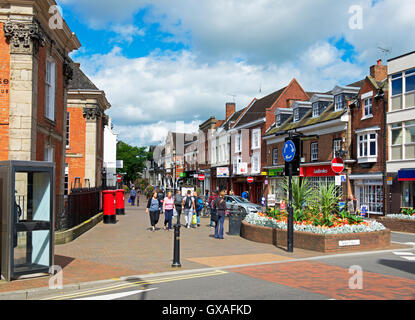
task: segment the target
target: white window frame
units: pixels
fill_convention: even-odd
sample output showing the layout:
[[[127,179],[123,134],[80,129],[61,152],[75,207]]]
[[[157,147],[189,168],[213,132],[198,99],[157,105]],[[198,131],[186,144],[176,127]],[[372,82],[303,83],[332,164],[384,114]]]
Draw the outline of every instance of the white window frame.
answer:
[[[300,108],[295,108],[293,111],[293,122],[298,122],[300,118],[299,109]]]
[[[251,149],[254,150],[259,149],[261,146],[260,142],[261,134],[261,129],[253,129],[252,132],[252,145]]]
[[[235,139],[235,153],[239,153],[242,152],[242,135],[243,134],[240,133],[236,134]]]
[[[45,113],[45,117],[50,120],[55,121],[56,94],[56,63],[52,57],[48,57],[46,60],[46,67],[45,88],[46,92]]]
[[[341,138],[337,138],[333,139],[333,157],[336,157],[336,152],[341,150],[342,148],[342,142],[343,142]]]
[[[363,110],[363,117],[362,119],[372,118],[373,116],[373,98],[371,97],[362,100]]]
[[[54,162],[54,147],[52,146],[46,146],[44,149],[44,161],[49,162]]]
[[[409,123],[414,121],[415,120],[411,120],[409,121],[395,123],[400,126],[398,126],[394,128],[392,128],[392,124],[389,128],[389,134],[391,142],[390,144],[389,153],[389,159],[392,161],[402,161],[415,160],[415,158],[407,158],[406,153],[407,146],[411,146],[415,145],[415,142],[407,142],[407,129],[410,128],[415,127],[415,123],[413,124],[409,124]],[[392,131],[394,131],[395,130],[401,130],[402,132],[402,143],[400,144],[392,144]],[[392,159],[392,149],[400,146],[401,150],[401,155],[400,159]]]
[[[251,161],[251,172],[252,174],[256,174],[260,173],[261,169],[260,161],[261,161],[260,157],[260,153],[259,152],[257,153],[252,154]]]
[[[397,73],[390,75],[389,80],[390,93],[389,104],[389,112],[394,111],[407,109],[415,106],[406,106],[406,96],[410,94],[415,94],[415,90],[407,91],[406,86],[406,78],[415,76],[415,68],[411,68],[398,73]],[[401,93],[393,95],[392,84],[393,81],[398,81],[396,80],[401,80],[402,89]],[[392,99],[397,97],[401,97],[401,108],[394,110],[392,108]],[[406,75],[407,72],[411,72],[407,74]],[[396,75],[396,78],[392,78],[395,77]]]
[[[378,152],[378,135],[376,131],[368,131],[370,132],[365,132],[357,135],[357,153],[358,163],[377,162]],[[370,147],[372,142],[375,142],[375,154],[370,154]],[[366,152],[367,153],[361,153],[362,147]],[[373,137],[372,139],[371,135],[375,135],[374,139]]]
[[[315,118],[320,116],[320,107],[319,102],[314,102],[312,105],[312,117]],[[316,105],[317,107],[317,108],[315,107]]]
[[[233,159],[233,173],[236,174],[237,174],[237,164],[242,162],[242,157],[240,156],[235,156]]]
[[[310,144],[310,158],[311,162],[317,162],[318,160],[318,142],[314,142]]]
[[[70,147],[70,112],[67,112],[66,127],[66,149],[69,149]]]
[[[339,94],[334,97],[335,105],[335,112],[340,111],[344,109],[344,98],[343,94]]]
[[[274,166],[278,165],[278,152],[278,148],[273,148],[272,151],[272,165]],[[277,161],[275,161],[276,159]]]

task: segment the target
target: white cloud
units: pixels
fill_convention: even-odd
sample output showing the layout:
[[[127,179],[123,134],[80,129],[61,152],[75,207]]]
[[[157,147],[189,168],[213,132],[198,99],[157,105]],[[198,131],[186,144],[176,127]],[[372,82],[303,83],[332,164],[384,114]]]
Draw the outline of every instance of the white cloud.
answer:
[[[111,42],[118,42],[122,43],[123,42],[132,43],[135,37],[137,36],[141,36],[141,37],[145,35],[145,31],[143,29],[139,29],[137,26],[131,25],[122,25],[118,24],[110,27],[110,30],[118,34],[119,36],[111,40]]]

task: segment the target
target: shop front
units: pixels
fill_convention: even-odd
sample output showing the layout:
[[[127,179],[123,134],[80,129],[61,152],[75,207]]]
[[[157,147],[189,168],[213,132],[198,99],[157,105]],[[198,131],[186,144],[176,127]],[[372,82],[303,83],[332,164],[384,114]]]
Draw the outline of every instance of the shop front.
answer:
[[[285,177],[284,174],[285,169],[282,167],[278,168],[273,168],[268,170],[268,177],[269,183],[268,194],[270,195],[274,195],[275,199],[275,202],[278,206],[281,202],[286,197],[285,194],[283,186]]]
[[[308,178],[309,182],[316,188],[318,188],[321,184],[325,184],[327,185],[333,183],[335,183],[335,178],[336,174],[332,170],[330,165],[317,165],[313,166],[301,166],[300,169],[300,177],[304,177]]]
[[[229,167],[215,167],[211,169],[211,175],[212,179],[211,186],[212,190],[225,190],[228,192],[230,191],[230,187],[229,180],[230,180],[229,173]]]
[[[348,177],[353,183],[354,196],[355,196],[358,202],[358,209],[362,212],[367,211],[368,215],[382,215],[384,211],[384,206],[383,199],[384,195],[383,180],[383,173],[374,173],[369,174],[353,174]]]
[[[415,207],[415,169],[402,169],[398,171],[398,180],[401,186],[401,207],[406,208],[410,207],[413,208]]]

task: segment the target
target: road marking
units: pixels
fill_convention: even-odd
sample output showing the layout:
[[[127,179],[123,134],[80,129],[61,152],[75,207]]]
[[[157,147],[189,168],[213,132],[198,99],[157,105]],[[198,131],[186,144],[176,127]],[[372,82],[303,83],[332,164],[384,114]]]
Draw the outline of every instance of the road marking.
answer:
[[[400,257],[401,258],[405,259],[409,261],[415,261],[415,254],[411,252],[394,252],[392,253]]]
[[[84,296],[112,291],[138,286],[167,282],[183,280],[205,277],[227,274],[228,272],[221,270],[213,270],[215,271],[180,276],[163,278],[157,278],[132,282],[125,284],[121,284],[115,285],[108,287],[97,289],[90,290],[78,293],[69,294],[51,297],[45,298],[40,300],[58,300],[71,299]]]
[[[151,288],[149,289],[139,290],[124,292],[112,294],[96,296],[83,298],[73,299],[74,300],[113,300],[129,296],[144,292],[150,291],[158,289],[159,288]]]

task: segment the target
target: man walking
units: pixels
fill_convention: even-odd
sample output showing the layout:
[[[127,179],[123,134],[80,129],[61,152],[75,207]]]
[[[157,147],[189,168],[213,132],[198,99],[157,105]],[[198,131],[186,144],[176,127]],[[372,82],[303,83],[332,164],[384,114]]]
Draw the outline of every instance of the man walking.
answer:
[[[181,192],[182,191],[178,190],[175,196],[175,207],[177,214],[177,219],[176,223],[180,225],[180,218],[182,210],[183,196],[182,198]]]
[[[195,211],[195,206],[194,199],[191,195],[191,191],[189,190],[188,189],[187,194],[183,201],[184,212],[186,225],[186,228],[190,228],[192,221],[193,212]]]
[[[130,198],[131,206],[134,206],[136,195],[137,194],[134,186],[132,186],[130,192]]]

